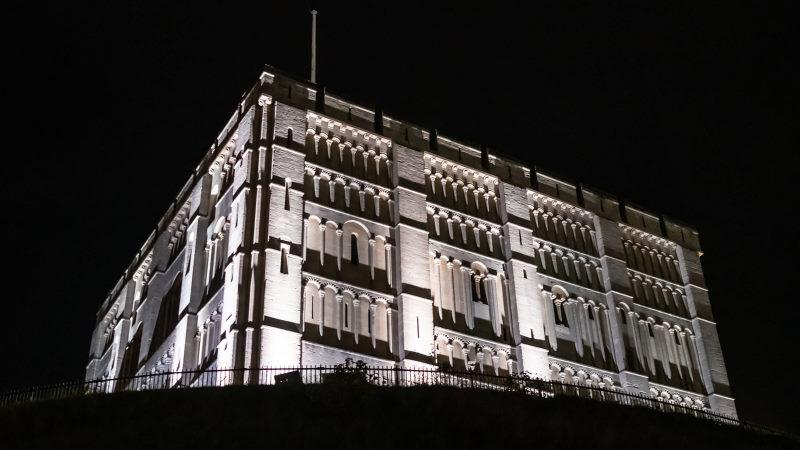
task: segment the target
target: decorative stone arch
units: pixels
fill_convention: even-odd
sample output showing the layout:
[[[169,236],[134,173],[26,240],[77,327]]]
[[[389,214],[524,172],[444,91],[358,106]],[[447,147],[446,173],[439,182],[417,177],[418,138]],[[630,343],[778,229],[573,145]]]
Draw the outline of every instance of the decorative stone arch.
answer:
[[[358,324],[357,335],[363,336],[366,338],[370,339],[375,329],[373,313],[376,308],[372,299],[367,294],[361,294],[357,296],[358,304]]]
[[[352,257],[357,256],[357,262],[361,265],[369,265],[369,241],[372,235],[367,227],[360,222],[353,220],[348,220],[342,225],[341,229],[343,233],[342,238],[343,247],[342,256],[347,262],[354,262]]]
[[[562,373],[564,377],[564,382],[571,384],[575,384],[575,379],[577,371],[572,367],[570,366],[566,366],[563,371]]]
[[[324,253],[328,255],[337,256],[338,254],[338,237],[337,232],[339,228],[338,224],[333,221],[329,220],[325,222],[324,234]]]
[[[483,275],[487,275],[489,274],[489,270],[486,265],[478,261],[475,261],[471,263],[470,268],[477,274]]]
[[[314,280],[308,280],[305,285],[304,294],[304,320],[309,323],[316,324],[321,324],[323,309],[323,301],[320,297],[319,293],[321,289],[320,284]]]
[[[559,285],[554,285],[551,289],[551,293],[557,298],[569,299],[570,295],[568,291],[563,287]]]
[[[337,320],[338,320],[336,296],[338,295],[338,288],[331,284],[327,284],[322,288],[323,294],[323,325],[328,328],[337,329]]]
[[[386,237],[381,235],[375,235],[375,241],[373,250],[373,264],[375,269],[386,271],[386,245],[388,242]]]
[[[356,298],[356,294],[351,289],[346,289],[341,292],[342,298],[340,315],[341,315],[340,325],[342,330],[349,332],[353,332],[357,334],[357,312],[354,305],[354,299]]]
[[[306,231],[306,248],[313,251],[322,252],[322,233],[320,227],[322,224],[322,219],[319,217],[314,215],[310,215],[307,220]]]
[[[379,340],[385,342],[389,342],[388,312],[387,312],[390,307],[388,301],[383,298],[378,298],[373,301],[376,306],[374,314],[373,340]]]
[[[467,348],[467,344],[461,339],[457,338],[453,338],[451,343],[452,347],[452,351],[451,366],[455,367],[455,360],[463,360],[463,364],[467,367],[467,363],[468,361],[462,351],[462,350]]]

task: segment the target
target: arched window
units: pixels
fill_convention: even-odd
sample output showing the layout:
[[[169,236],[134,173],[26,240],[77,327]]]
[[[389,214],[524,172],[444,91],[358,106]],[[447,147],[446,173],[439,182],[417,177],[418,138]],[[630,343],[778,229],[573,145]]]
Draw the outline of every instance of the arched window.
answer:
[[[356,233],[352,233],[350,237],[350,241],[351,255],[350,260],[352,264],[357,265],[359,264],[358,243],[358,238]]]
[[[471,276],[472,284],[472,301],[488,304],[488,298],[485,283],[488,270],[482,263],[474,262],[471,265],[472,272]]]
[[[560,288],[554,286],[552,292],[555,296],[553,303],[554,312],[555,316],[555,321],[557,325],[561,325],[569,327],[569,322],[567,316],[566,309],[565,305],[568,300],[568,294]]]

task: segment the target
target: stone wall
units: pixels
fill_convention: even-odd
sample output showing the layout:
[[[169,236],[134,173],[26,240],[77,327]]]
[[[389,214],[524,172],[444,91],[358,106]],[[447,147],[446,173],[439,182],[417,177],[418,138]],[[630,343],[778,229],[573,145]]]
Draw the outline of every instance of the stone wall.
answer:
[[[722,413],[736,414],[703,275],[697,231],[681,223],[624,203],[613,197],[358,106],[332,96],[318,99],[316,87],[266,71],[241,100],[233,116],[98,312],[86,379],[215,367],[252,367],[338,364],[348,357],[371,364],[410,367],[450,366],[454,369],[528,373],[535,377],[645,393],[678,392]],[[171,304],[171,286],[180,286],[179,301]]]

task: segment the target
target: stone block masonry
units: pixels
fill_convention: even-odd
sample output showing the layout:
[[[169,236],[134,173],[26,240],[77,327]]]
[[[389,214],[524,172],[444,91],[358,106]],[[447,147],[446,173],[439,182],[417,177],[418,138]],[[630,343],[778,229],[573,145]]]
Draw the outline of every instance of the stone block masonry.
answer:
[[[525,372],[543,379],[649,394],[669,402],[736,414],[701,266],[698,233],[691,227],[621,202],[608,194],[568,181],[359,106],[266,68],[255,85],[242,97],[233,116],[98,311],[86,373],[87,380],[184,370],[335,364],[350,358],[374,365],[405,367],[446,367],[503,374]]]

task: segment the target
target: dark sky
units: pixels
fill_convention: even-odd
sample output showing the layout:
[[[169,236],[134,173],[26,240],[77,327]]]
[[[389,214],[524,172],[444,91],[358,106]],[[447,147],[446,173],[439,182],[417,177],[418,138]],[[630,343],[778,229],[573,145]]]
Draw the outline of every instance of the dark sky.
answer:
[[[698,226],[704,251],[703,263],[730,377],[742,418],[800,431],[796,305],[798,239],[793,218],[797,194],[797,98],[792,91],[796,53],[789,21],[796,14],[777,3],[658,6],[611,3],[601,6],[555,1],[538,4],[487,2],[482,7],[403,5],[383,1],[351,7],[320,5],[319,81],[331,92],[369,105],[381,104],[386,114],[438,129],[440,134],[478,143],[615,194],[628,201]],[[303,77],[308,73],[309,16],[303,4],[279,7],[261,1],[257,7],[139,9],[106,2],[86,6],[63,1],[59,6],[34,5],[40,10],[6,15],[3,86],[6,214],[2,223],[6,253],[0,388],[82,378],[97,308],[231,114],[241,94],[255,82],[264,63]]]

